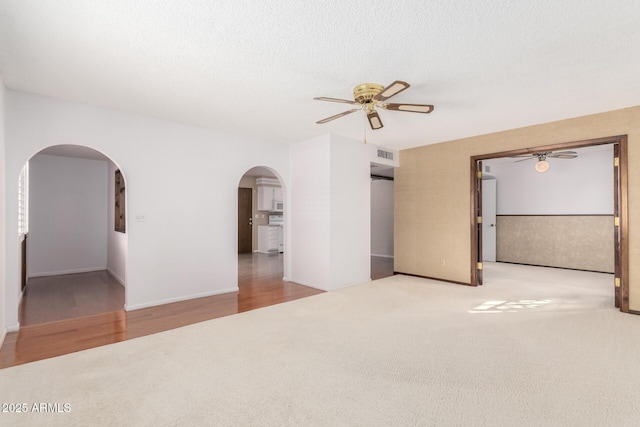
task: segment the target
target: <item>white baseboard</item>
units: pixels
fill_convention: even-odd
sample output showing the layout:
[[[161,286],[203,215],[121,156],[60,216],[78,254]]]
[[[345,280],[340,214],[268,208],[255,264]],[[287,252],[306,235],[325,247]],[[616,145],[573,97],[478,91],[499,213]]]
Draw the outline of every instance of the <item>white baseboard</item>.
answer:
[[[394,256],[392,255],[373,254],[370,255],[373,257],[390,258],[394,258]]]
[[[199,298],[222,294],[233,292],[236,292],[240,289],[237,287],[225,289],[208,292],[181,297],[169,298],[170,299],[159,300],[147,303],[138,304],[130,305],[125,304],[124,309],[126,311],[132,311],[144,308],[152,307],[171,303],[189,300]]]
[[[28,276],[29,278],[34,277],[40,277],[51,276],[71,274],[83,273],[108,270],[106,266],[100,267],[94,267],[78,269],[63,270],[59,271],[48,272],[30,273]]]
[[[10,326],[1,331],[0,336],[0,349],[4,343],[7,333],[18,332],[20,328],[19,327],[19,323],[16,325]]]
[[[122,286],[126,288],[126,284],[123,278],[122,278],[111,269],[109,268],[107,268],[107,270],[111,276],[119,282]]]

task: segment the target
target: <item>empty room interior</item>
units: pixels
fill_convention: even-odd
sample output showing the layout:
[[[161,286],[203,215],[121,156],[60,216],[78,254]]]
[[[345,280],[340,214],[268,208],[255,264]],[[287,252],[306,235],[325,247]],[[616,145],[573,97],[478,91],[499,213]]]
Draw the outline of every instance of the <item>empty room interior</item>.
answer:
[[[511,425],[516,417],[522,425],[635,425],[640,373],[631,362],[640,350],[640,228],[640,129],[640,4],[626,0],[610,5],[595,1],[522,4],[492,0],[472,4],[446,1],[293,3],[127,2],[0,1],[0,393],[3,397],[0,425]]]

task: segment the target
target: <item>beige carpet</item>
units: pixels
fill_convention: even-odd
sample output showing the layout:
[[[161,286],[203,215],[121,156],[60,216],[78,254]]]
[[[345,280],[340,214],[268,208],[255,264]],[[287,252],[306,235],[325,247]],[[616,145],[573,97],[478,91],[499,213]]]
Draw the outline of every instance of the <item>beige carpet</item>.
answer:
[[[0,394],[3,403],[26,403],[30,412],[37,403],[59,404],[60,413],[0,413],[0,425],[229,426],[571,426],[640,425],[640,317],[622,314],[613,309],[611,275],[488,263],[485,271],[486,285],[478,289],[403,276],[397,276],[333,292],[52,359],[0,370]]]

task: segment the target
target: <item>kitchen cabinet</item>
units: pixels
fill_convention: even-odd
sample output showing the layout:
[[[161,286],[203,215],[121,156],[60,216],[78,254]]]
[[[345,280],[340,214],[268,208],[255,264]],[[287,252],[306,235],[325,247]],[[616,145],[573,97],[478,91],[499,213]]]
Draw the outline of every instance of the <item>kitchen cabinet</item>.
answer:
[[[273,211],[273,201],[282,201],[283,194],[282,187],[266,186],[257,186],[258,200],[258,205],[257,209],[260,211]]]
[[[283,194],[282,187],[275,187],[274,190],[273,200],[278,202],[283,201]]]
[[[274,193],[274,187],[268,186],[257,186],[258,194],[258,211],[269,211],[272,209]]]
[[[259,225],[258,228],[258,252],[265,253],[275,252],[279,252],[281,237],[282,227],[278,225]]]

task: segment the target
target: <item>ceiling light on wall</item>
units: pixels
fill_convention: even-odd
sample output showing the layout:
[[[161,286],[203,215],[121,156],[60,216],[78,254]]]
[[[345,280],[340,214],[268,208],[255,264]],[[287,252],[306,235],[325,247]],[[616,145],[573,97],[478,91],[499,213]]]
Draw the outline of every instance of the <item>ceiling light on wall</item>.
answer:
[[[543,159],[542,159],[538,161],[535,166],[535,170],[540,173],[544,173],[544,172],[548,171],[548,170],[550,166],[549,162]]]

